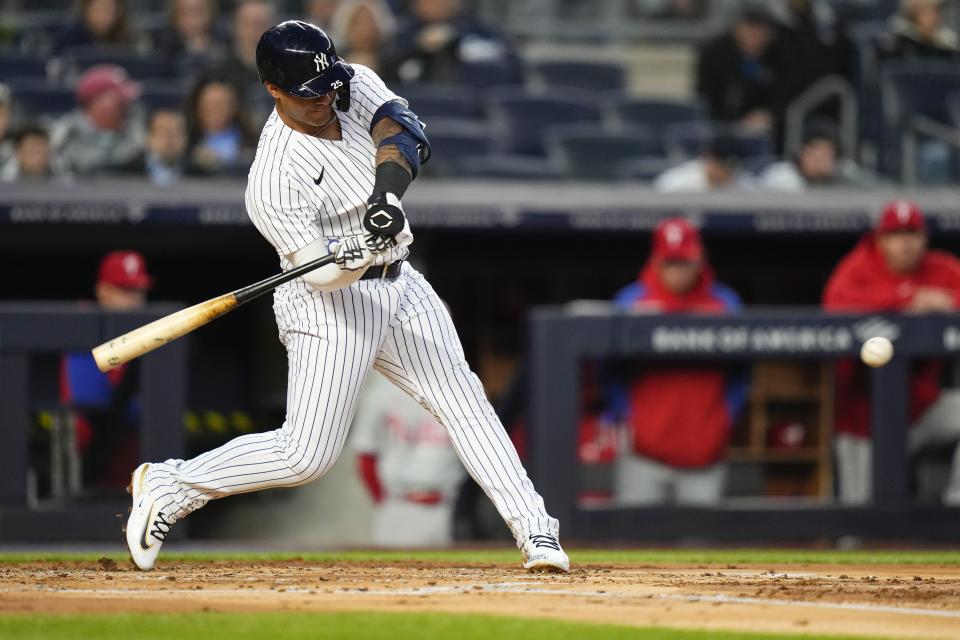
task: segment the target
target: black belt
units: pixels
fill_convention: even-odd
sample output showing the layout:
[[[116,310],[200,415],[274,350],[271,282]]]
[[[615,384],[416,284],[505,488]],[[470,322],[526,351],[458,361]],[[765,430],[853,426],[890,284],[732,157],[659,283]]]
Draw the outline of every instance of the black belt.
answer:
[[[392,280],[396,279],[400,275],[402,267],[403,260],[398,260],[393,263],[369,267],[360,278],[362,280],[382,278]]]

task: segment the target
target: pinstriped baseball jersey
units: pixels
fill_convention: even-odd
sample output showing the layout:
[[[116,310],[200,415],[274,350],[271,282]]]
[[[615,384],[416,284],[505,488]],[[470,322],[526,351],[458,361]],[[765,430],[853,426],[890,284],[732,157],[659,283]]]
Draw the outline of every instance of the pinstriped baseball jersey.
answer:
[[[284,270],[292,267],[286,257],[321,237],[338,238],[364,233],[362,221],[375,180],[375,146],[370,135],[371,120],[378,108],[388,101],[399,99],[371,69],[354,63],[355,74],[351,82],[349,111],[336,111],[341,124],[342,141],[321,139],[295,131],[282,122],[275,110],[269,117],[261,133],[255,159],[249,172],[245,199],[249,217],[258,230],[277,249]],[[407,256],[407,247],[396,247],[378,257],[373,264],[388,264]]]
[[[178,520],[214,498],[269,488],[299,486],[319,478],[334,464],[343,448],[365,377],[373,367],[429,411],[446,429],[462,464],[496,506],[520,544],[530,533],[558,533],[558,521],[550,517],[486,397],[479,379],[469,368],[453,323],[442,301],[422,275],[405,262],[397,278],[366,279],[331,292],[316,291],[299,278],[276,290],[274,305],[280,336],[288,355],[287,414],[282,427],[269,432],[244,435],[188,461],[172,459],[150,465],[146,477],[149,491],[167,521]],[[350,111],[340,113],[343,141],[319,140],[294,132],[274,114],[265,126],[249,178],[246,200],[252,221],[280,255],[283,268],[290,268],[287,256],[319,238],[361,233],[366,200],[373,187],[376,149],[370,138],[369,121],[381,103],[396,98],[370,69],[355,64]],[[407,255],[407,247],[401,247],[379,260],[391,262]]]

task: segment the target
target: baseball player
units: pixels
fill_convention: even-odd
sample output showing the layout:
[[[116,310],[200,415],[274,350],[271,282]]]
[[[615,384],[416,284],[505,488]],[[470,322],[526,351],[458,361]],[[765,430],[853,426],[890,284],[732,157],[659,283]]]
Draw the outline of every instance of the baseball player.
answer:
[[[266,488],[299,486],[319,478],[332,467],[342,449],[363,382],[372,366],[421,404],[444,425],[466,469],[493,502],[516,539],[526,569],[566,572],[570,564],[558,541],[559,522],[548,513],[465,358],[457,333],[443,304],[424,277],[405,262],[413,237],[400,200],[431,152],[422,124],[404,100],[393,94],[370,68],[341,61],[330,38],[319,27],[300,21],[286,21],[264,32],[257,47],[257,71],[276,105],[263,128],[248,179],[246,206],[253,224],[276,249],[284,270],[332,253],[337,261],[279,287],[273,298],[280,339],[288,353],[287,415],[283,426],[272,432],[244,435],[194,459],[141,464],[130,481],[133,505],[125,533],[133,561],[141,569],[150,570],[172,525],[212,499]]]
[[[450,544],[453,539],[453,513],[456,496],[464,478],[463,467],[444,427],[415,401],[377,372],[370,372],[360,397],[359,406],[351,431],[351,446],[357,454],[358,468],[365,486],[376,505],[373,524],[373,542],[379,546],[392,547],[441,546]]]

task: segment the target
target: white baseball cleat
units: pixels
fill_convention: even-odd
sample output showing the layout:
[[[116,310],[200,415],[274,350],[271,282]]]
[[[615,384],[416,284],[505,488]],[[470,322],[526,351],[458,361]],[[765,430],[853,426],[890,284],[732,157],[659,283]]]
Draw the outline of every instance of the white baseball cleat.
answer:
[[[129,491],[132,497],[132,506],[125,530],[127,543],[132,560],[139,569],[145,571],[152,570],[163,542],[173,523],[157,507],[156,503],[149,493],[145,477],[150,464],[143,463],[133,472]]]
[[[569,572],[569,560],[567,555],[562,549],[556,536],[549,533],[534,533],[526,536],[520,547],[523,558],[523,567],[533,572]]]

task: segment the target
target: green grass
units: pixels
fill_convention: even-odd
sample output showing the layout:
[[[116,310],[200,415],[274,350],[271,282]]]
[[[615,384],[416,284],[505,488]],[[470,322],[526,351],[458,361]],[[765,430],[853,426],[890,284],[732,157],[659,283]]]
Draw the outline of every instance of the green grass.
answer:
[[[738,549],[706,550],[680,549],[610,550],[568,549],[573,564],[665,565],[674,564],[744,564],[748,563],[771,564],[927,564],[960,565],[960,550],[924,551],[859,550],[855,551],[766,549]],[[259,561],[282,561],[299,560],[318,563],[388,562],[405,561],[442,562],[457,564],[515,564],[519,562],[519,553],[508,547],[501,550],[381,551],[279,552],[207,552],[187,553],[174,551],[161,554],[160,562]],[[12,563],[54,561],[69,561],[92,562],[104,556],[120,561],[127,561],[126,551],[112,553],[0,553],[0,563]]]
[[[534,640],[620,640],[632,639],[655,640],[772,640],[799,636],[709,631],[695,631],[588,624],[477,615],[423,613],[320,613],[283,612],[230,614],[222,613],[163,614],[16,615],[0,616],[0,636],[6,640],[57,640],[78,639],[115,640],[236,640],[243,638],[262,640],[286,639],[413,640],[453,639],[460,640],[487,640],[491,638]],[[806,639],[829,640],[836,636],[805,636]]]

